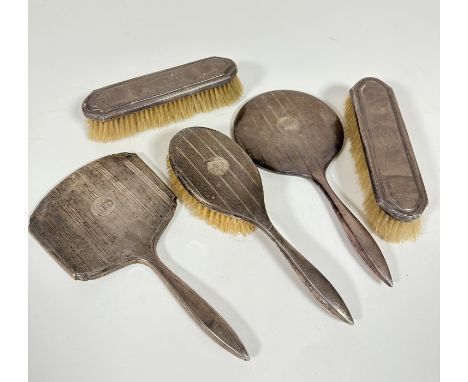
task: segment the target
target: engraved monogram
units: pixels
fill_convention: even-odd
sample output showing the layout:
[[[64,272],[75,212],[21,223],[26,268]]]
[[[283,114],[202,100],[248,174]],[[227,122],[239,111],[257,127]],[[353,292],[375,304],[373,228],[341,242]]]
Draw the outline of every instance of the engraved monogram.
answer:
[[[206,165],[208,170],[211,174],[219,176],[223,175],[228,171],[230,166],[228,162],[225,158],[217,156],[212,159],[209,160]]]
[[[115,203],[112,198],[106,196],[103,196],[99,197],[95,200],[94,201],[91,206],[91,211],[94,216],[98,217],[107,216],[111,214],[115,208]]]
[[[300,126],[300,125],[299,121],[295,118],[291,116],[286,116],[279,118],[276,124],[280,129],[283,129],[287,131],[297,131]]]

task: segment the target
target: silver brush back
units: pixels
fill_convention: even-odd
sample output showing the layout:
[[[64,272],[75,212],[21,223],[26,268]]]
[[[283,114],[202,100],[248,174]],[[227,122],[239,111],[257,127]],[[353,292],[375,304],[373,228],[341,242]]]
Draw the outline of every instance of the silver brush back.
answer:
[[[358,125],[359,132],[376,202],[380,208],[392,217],[400,221],[409,222],[418,218],[427,206],[428,200],[425,188],[399,107],[393,91],[389,86],[379,79],[370,77],[360,80],[350,91],[352,102]]]
[[[90,119],[103,122],[145,109],[160,105],[227,84],[235,78],[237,73],[237,65],[229,58],[211,57],[135,78],[121,82],[95,90],[88,95],[82,105],[83,114]]]

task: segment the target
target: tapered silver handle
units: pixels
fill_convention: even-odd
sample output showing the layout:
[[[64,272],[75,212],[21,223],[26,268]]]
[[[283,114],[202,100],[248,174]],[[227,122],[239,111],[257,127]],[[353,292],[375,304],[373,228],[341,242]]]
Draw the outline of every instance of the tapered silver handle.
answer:
[[[149,266],[162,277],[180,303],[202,328],[218,343],[227,350],[236,356],[244,360],[250,360],[248,352],[238,336],[232,328],[221,316],[217,311],[213,308],[199,295],[186,284],[162,263],[156,255],[153,259],[144,261]]]
[[[321,304],[327,311],[342,320],[352,325],[354,321],[345,303],[339,294],[333,286],[317,268],[316,268],[298,251],[278,232],[271,223],[263,228],[268,235],[277,245],[296,273],[312,294]]]
[[[393,285],[391,274],[386,261],[379,247],[369,232],[355,216],[351,212],[336,195],[328,183],[324,176],[314,178],[330,201],[335,212],[350,242],[355,250],[373,272],[383,281],[389,286]]]

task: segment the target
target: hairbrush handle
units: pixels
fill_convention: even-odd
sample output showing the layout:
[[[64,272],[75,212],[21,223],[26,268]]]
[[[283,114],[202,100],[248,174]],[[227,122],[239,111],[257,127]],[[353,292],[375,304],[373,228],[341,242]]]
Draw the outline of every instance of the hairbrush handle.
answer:
[[[336,195],[332,189],[324,176],[314,178],[330,201],[337,216],[349,240],[358,254],[376,275],[389,286],[393,285],[392,277],[385,259],[379,247],[369,232],[355,216],[351,212]]]
[[[317,269],[298,251],[282,236],[271,223],[262,227],[268,235],[274,241],[295,271],[312,294],[322,305],[329,312],[340,319],[350,324],[354,323],[353,319],[345,303],[339,294],[333,286],[318,269]]]
[[[180,303],[186,310],[209,335],[224,348],[236,356],[244,360],[249,360],[250,358],[248,353],[238,336],[228,323],[224,320],[218,312],[213,308],[199,295],[186,284],[168,268],[156,256],[150,260],[146,259],[145,263],[161,276],[174,294]]]

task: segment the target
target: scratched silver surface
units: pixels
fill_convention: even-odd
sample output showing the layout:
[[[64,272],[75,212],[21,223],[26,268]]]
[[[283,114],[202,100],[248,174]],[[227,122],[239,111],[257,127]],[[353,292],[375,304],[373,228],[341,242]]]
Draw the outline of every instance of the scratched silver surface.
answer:
[[[402,116],[393,89],[377,78],[368,77],[361,80],[350,90],[352,100],[358,123],[358,127],[376,202],[383,210],[394,218],[403,221],[411,221],[418,218],[425,209],[428,203],[428,197],[404,121]]]
[[[87,96],[82,105],[82,111],[87,118],[100,121],[105,121],[144,109],[176,100],[206,90],[224,85],[233,79],[237,73],[237,66],[233,61],[227,58],[215,57],[211,57],[131,79],[104,87],[93,91]]]
[[[29,230],[45,248],[73,278],[83,280],[97,278],[152,254],[153,241],[157,240],[173,216],[176,206],[176,198],[172,192],[136,154],[122,153],[105,157],[88,164],[76,171],[52,189],[36,208],[30,219]]]

